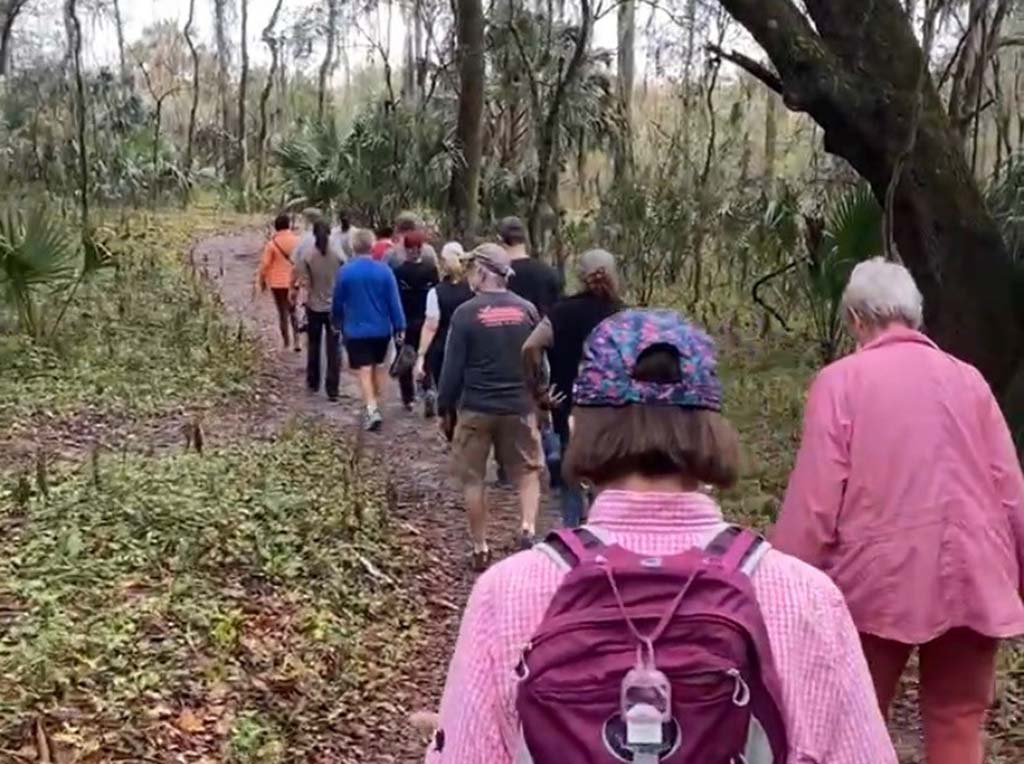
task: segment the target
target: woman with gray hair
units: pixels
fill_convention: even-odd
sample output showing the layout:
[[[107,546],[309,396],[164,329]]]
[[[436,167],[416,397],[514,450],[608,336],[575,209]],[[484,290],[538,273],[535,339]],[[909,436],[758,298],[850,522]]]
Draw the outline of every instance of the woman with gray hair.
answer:
[[[559,459],[548,467],[554,474],[560,471],[561,458],[570,443],[569,414],[572,407],[572,392],[582,357],[584,344],[594,328],[606,318],[622,309],[623,305],[619,297],[618,277],[614,255],[604,250],[594,249],[584,253],[577,263],[577,276],[582,287],[579,292],[554,304],[523,347],[523,359],[528,385],[538,406],[551,412],[552,425],[559,440]],[[586,509],[582,489],[577,485],[562,485],[562,520],[565,527],[575,527],[581,524]],[[550,367],[549,384],[544,385],[543,362],[546,354]]]
[[[980,764],[984,758],[983,731],[985,715],[992,700],[998,640],[1023,634],[1024,479],[1008,427],[986,382],[975,368],[943,352],[921,332],[923,299],[910,273],[902,266],[877,258],[855,267],[841,303],[845,319],[858,351],[824,369],[813,383],[806,407],[802,444],[772,541],[776,547],[826,571],[844,594],[861,639],[883,713],[887,712],[911,653],[919,648],[926,758],[929,764]]]

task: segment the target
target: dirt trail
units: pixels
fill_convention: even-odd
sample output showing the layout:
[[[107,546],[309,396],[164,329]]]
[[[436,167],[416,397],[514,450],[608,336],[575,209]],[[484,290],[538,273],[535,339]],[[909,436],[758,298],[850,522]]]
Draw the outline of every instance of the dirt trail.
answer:
[[[459,492],[448,478],[448,453],[434,422],[423,419],[421,412],[405,413],[399,402],[397,384],[392,385],[382,409],[386,420],[382,432],[362,437],[367,459],[387,470],[397,491],[399,523],[410,543],[422,544],[429,568],[408,584],[421,590],[431,612],[421,647],[416,651],[421,659],[409,665],[397,691],[397,704],[404,711],[435,708],[439,699],[450,654],[457,636],[460,614],[474,579],[467,565],[467,531]],[[210,275],[220,289],[226,308],[236,315],[259,337],[267,358],[267,376],[280,398],[280,415],[309,414],[334,424],[344,437],[359,437],[360,407],[356,379],[347,371],[343,373],[341,396],[337,404],[307,392],[304,383],[305,354],[282,349],[273,306],[269,296],[252,297],[252,287],[264,236],[263,231],[246,231],[201,242],[196,252],[209,264]],[[362,760],[378,762],[421,762],[425,744],[399,720],[388,720],[387,732],[372,730],[380,739],[366,744]],[[513,550],[518,525],[513,496],[504,491],[491,491],[493,502],[491,539],[498,556]],[[542,512],[541,531],[551,520]]]

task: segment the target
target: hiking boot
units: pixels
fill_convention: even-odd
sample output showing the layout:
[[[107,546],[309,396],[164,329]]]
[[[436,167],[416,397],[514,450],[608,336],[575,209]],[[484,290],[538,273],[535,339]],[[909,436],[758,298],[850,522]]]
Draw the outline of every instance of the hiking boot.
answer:
[[[365,416],[365,430],[372,432],[376,432],[380,430],[383,423],[383,419],[379,409],[373,409],[375,410],[368,411]]]
[[[474,551],[472,554],[472,567],[475,572],[482,572],[488,568],[491,562],[492,556],[490,549],[480,551]]]
[[[428,391],[424,396],[424,417],[427,419],[433,419],[436,415],[436,394],[432,391]]]
[[[519,547],[520,551],[532,549],[536,543],[536,538],[534,534],[526,530],[522,530],[519,539]]]

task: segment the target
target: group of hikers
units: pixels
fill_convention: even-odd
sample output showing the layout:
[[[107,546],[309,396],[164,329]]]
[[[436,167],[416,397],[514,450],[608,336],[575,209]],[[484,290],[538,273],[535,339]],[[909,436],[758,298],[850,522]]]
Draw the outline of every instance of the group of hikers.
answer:
[[[310,245],[296,236],[282,236],[294,254],[291,282],[283,288],[269,248],[260,277],[273,291],[288,345],[295,288],[307,289],[307,318],[340,336],[361,381],[368,429],[381,428],[379,404],[391,340],[403,365],[402,401],[412,408],[417,387],[451,443],[451,462],[464,490],[477,579],[466,607],[438,713],[416,715],[431,730],[428,764],[611,764],[888,764],[898,761],[885,722],[908,660],[918,652],[925,755],[928,764],[982,764],[1000,640],[1024,635],[1024,477],[1009,428],[987,383],[976,369],[944,352],[923,332],[923,298],[909,270],[878,257],[854,268],[842,299],[842,314],[858,349],[819,373],[808,393],[802,440],[777,522],[766,537],[727,523],[714,495],[736,484],[741,462],[739,436],[726,418],[713,340],[673,310],[629,309],[622,303],[615,256],[595,249],[576,258],[577,291],[564,298],[558,272],[527,254],[525,227],[514,217],[500,222],[497,240],[466,251],[456,242],[428,255],[420,221],[403,215],[387,246],[369,232],[313,221]],[[521,552],[491,565],[487,533],[486,476],[491,451],[519,494]],[[539,541],[535,536],[544,461],[562,482],[562,527]],[[337,394],[338,353],[328,350],[328,396]],[[310,334],[310,388],[319,388],[319,368]],[[539,429],[549,422],[556,447],[544,447]],[[319,282],[331,268],[337,271],[333,286]]]

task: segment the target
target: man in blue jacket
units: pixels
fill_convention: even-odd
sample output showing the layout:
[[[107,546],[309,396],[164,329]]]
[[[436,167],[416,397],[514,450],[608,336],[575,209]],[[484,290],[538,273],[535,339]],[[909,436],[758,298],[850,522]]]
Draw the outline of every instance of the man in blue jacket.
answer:
[[[384,366],[392,337],[396,342],[396,347],[401,347],[406,327],[406,321],[401,304],[397,282],[393,271],[384,264],[373,260],[372,249],[375,239],[372,231],[360,229],[351,234],[351,245],[354,257],[339,272],[335,284],[332,307],[332,321],[342,334],[351,368],[357,370],[361,391],[366,408],[365,426],[368,431],[378,431],[383,423],[379,405],[387,379],[387,370]]]

